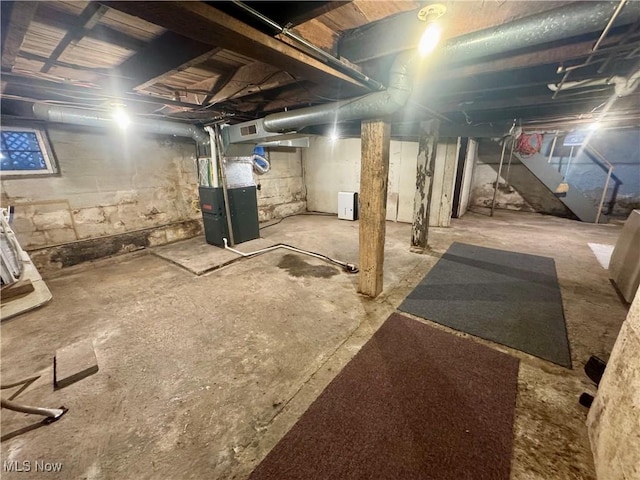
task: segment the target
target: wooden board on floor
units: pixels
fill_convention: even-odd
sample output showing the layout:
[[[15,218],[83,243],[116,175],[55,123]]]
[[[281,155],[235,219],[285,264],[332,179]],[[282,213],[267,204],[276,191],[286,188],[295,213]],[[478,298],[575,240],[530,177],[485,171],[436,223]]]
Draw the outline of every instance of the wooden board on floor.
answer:
[[[32,264],[28,255],[26,252],[22,252],[22,258],[25,268],[22,279],[30,281],[33,287],[32,292],[16,298],[6,303],[3,302],[0,312],[0,320],[4,321],[25,312],[41,306],[50,301],[52,297],[51,293],[37,270]]]
[[[4,304],[10,301],[22,296],[30,293],[34,291],[34,287],[30,279],[23,279],[9,285],[3,286],[0,291],[1,303]]]
[[[57,350],[54,359],[54,387],[57,389],[63,388],[91,375],[98,371],[98,365],[92,340],[83,340]]]

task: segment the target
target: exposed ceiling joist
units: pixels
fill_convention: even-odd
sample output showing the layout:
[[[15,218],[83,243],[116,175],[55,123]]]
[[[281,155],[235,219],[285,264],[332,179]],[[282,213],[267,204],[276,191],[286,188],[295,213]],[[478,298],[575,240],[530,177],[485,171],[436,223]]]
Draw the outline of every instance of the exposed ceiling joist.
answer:
[[[189,89],[193,90],[197,89],[209,91],[210,93],[203,103],[208,103],[212,101],[216,103],[223,100],[237,98],[255,93],[262,90],[268,90],[295,82],[295,79],[288,74],[270,65],[265,64],[261,62],[255,62],[243,66],[234,71],[231,75],[226,75],[222,78],[217,80],[207,80],[190,86]]]
[[[108,74],[109,69],[100,67],[89,67],[75,64],[58,60],[52,60],[48,57],[43,56],[29,52],[24,51],[20,51],[18,54],[19,57],[34,61],[43,63],[50,62],[53,66],[60,67],[73,70],[85,71],[90,72],[101,74]]]
[[[119,87],[125,90],[129,90],[147,85],[156,81],[161,77],[174,70],[182,67],[187,63],[206,54],[212,54],[210,45],[192,39],[169,31],[153,40],[135,55],[126,60],[117,68],[118,74],[121,78]]]
[[[508,57],[484,62],[468,66],[463,66],[444,70],[438,73],[438,78],[446,79],[451,78],[470,77],[481,74],[496,73],[508,70],[523,68],[530,68],[541,65],[555,63],[560,64],[589,55],[593,46],[593,41],[587,41],[573,44],[552,47],[529,53],[520,54]],[[622,38],[616,35],[615,39]]]
[[[282,25],[287,25],[296,26],[325,14],[352,1],[353,0],[340,0],[338,1],[320,1],[316,2],[312,1],[300,2],[301,1],[295,2],[296,7],[287,11],[284,18],[275,20]]]
[[[137,86],[138,90],[146,89],[154,84],[162,82],[164,78],[169,77],[179,72],[195,66],[204,70],[207,70],[217,74],[221,71],[226,71],[227,64],[220,62],[221,66],[216,68],[210,68],[209,65],[217,63],[211,58],[221,51],[220,47],[211,49],[209,45],[209,50],[205,53],[183,63],[177,67],[170,70],[163,74],[149,80]]]
[[[335,9],[351,2],[351,0],[343,1],[295,1],[284,0],[276,2],[256,1],[243,1],[242,3],[250,7],[279,25],[284,26],[294,27],[330,12]],[[275,33],[272,27],[255,18],[233,2],[228,1],[226,2],[216,2],[216,8],[238,19],[248,25],[266,34],[271,35]]]
[[[507,70],[499,72],[492,72],[474,75],[448,78],[432,77],[426,77],[420,80],[414,90],[423,100],[445,102],[452,97],[459,101],[472,100],[477,97],[498,99],[505,95],[532,95],[534,87],[546,90],[547,84],[560,82],[562,75],[558,73],[556,63],[531,67]],[[589,79],[606,78],[611,74],[606,72],[598,73],[599,64],[595,63],[574,71],[572,79],[576,81]],[[626,72],[635,64],[635,60],[620,60],[617,66],[619,72]]]
[[[108,8],[97,3],[89,3],[69,29],[63,38],[59,43],[51,54],[48,61],[41,67],[41,72],[46,73],[54,66],[54,62],[60,57],[71,43],[81,39],[87,31],[91,30],[106,12]]]
[[[138,39],[105,25],[97,24],[90,30],[86,31],[84,36],[96,40],[102,41],[124,49],[135,51],[139,50],[145,46],[145,41]],[[53,8],[45,2],[24,2],[31,3],[38,6],[34,19],[36,22],[62,30],[67,30],[68,26],[72,25],[76,22],[78,17]]]
[[[38,4],[37,2],[21,1],[16,2],[2,2],[2,47],[1,64],[3,69],[11,69],[13,66],[30,24],[35,14]]]
[[[58,93],[65,94],[68,101],[69,95],[81,100],[86,99],[88,103],[95,102],[102,102],[106,99],[114,99],[125,102],[131,101],[134,102],[161,105],[170,105],[187,108],[201,108],[201,105],[178,101],[158,97],[128,92],[117,95],[113,94],[106,89],[83,87],[36,78],[23,76],[10,73],[4,73],[3,80],[8,82],[9,86],[17,85],[16,86],[28,88],[28,96],[36,98],[50,99],[49,93]]]
[[[241,97],[235,100],[230,100],[225,102],[226,105],[235,105],[234,110],[245,112],[254,112],[262,115],[274,111],[279,111],[286,107],[293,108],[300,106],[308,106],[314,97],[313,92],[318,90],[319,86],[307,81],[299,81],[294,85],[284,85],[250,94]],[[325,102],[331,100],[323,97]],[[317,97],[315,103],[319,103]]]
[[[339,86],[346,96],[364,93],[368,90],[355,80],[308,55],[280,41],[249,27],[236,19],[206,4],[199,2],[104,2],[110,7],[135,16],[195,40],[232,51],[269,64],[296,76],[309,79],[333,89]]]
[[[613,90],[612,87],[603,86],[598,92],[584,91],[579,94],[552,99],[550,90],[547,94],[526,95],[510,95],[498,100],[494,99],[488,100],[480,100],[468,103],[462,106],[456,103],[450,103],[438,106],[438,110],[445,113],[465,110],[464,111],[469,114],[480,112],[487,113],[507,109],[515,109],[521,107],[527,107],[535,106],[541,110],[552,106],[554,107],[581,104],[586,108],[596,106],[609,98]]]
[[[416,10],[412,10],[383,19],[343,33],[338,42],[338,53],[352,62],[357,63],[394,54],[416,47],[425,28],[425,23],[418,19]],[[439,21],[443,26],[443,41],[472,32],[494,27],[516,19],[552,9],[568,2],[556,1],[530,1],[524,2],[504,1],[502,2],[451,2],[447,4],[447,12]],[[464,18],[464,22],[449,20]]]
[[[564,116],[564,117],[585,114],[599,105],[597,101],[591,104],[591,106],[587,106],[583,103],[569,104],[553,104],[541,106],[537,105],[520,106],[511,108],[504,108],[496,110],[484,111],[479,111],[470,116],[470,121],[475,124],[479,123],[488,122],[505,121],[516,118],[522,118],[530,121],[534,119],[545,119]],[[616,111],[624,110],[616,108]]]

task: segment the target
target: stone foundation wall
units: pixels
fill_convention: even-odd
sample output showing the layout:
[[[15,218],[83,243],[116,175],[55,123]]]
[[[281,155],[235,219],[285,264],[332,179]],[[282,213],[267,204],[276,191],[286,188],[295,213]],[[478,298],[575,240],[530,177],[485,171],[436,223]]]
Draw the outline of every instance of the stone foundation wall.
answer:
[[[28,251],[35,265],[44,277],[60,269],[86,261],[192,237],[202,233],[202,223],[199,209],[195,160],[195,143],[189,139],[143,136],[130,132],[122,133],[76,127],[49,126],[48,133],[59,168],[59,175],[29,178],[2,178],[2,206],[14,206],[14,218],[12,226],[23,248]]]
[[[192,237],[203,233],[199,206],[195,143],[189,138],[145,136],[134,133],[49,125],[48,133],[59,168],[59,175],[33,178],[2,178],[2,206],[13,205],[15,210],[12,226],[23,248],[29,252],[35,264],[43,274],[86,261]],[[264,221],[306,211],[301,152],[294,149],[270,149],[271,171],[255,178],[261,188],[258,192],[259,218]]]
[[[258,204],[259,218],[260,222],[287,216],[306,211],[307,205],[303,178],[301,149],[288,148],[269,148],[269,158],[271,165],[270,171],[262,175],[255,175],[256,183],[261,186],[258,192]]]
[[[637,293],[617,339],[593,404],[589,412],[587,423],[597,473],[599,480],[636,480],[640,478],[640,293]]]

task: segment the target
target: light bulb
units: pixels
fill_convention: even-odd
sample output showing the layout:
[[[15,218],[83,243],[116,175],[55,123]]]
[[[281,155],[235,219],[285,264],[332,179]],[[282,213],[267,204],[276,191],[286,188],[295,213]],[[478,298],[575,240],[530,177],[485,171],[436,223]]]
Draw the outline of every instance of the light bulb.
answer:
[[[420,55],[424,57],[430,54],[434,51],[438,44],[440,40],[442,32],[442,29],[438,23],[430,22],[432,23],[428,23],[422,36],[420,40],[418,48]]]
[[[116,107],[112,112],[112,116],[114,120],[118,127],[124,130],[130,125],[131,121],[129,116],[124,109],[120,107]]]

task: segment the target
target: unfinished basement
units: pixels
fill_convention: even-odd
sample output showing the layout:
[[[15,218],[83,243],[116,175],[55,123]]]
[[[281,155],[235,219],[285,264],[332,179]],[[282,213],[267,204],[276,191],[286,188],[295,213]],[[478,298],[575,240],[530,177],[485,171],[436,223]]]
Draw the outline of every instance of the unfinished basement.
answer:
[[[404,0],[274,1],[1,1],[0,220],[0,297],[1,475],[3,479],[470,480],[640,480],[640,82],[640,1]]]

